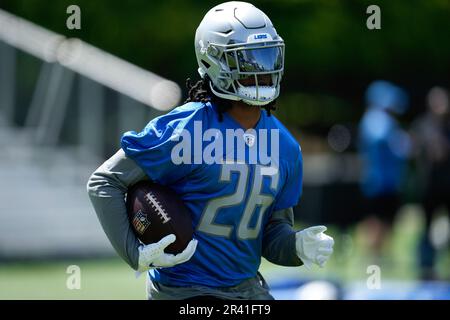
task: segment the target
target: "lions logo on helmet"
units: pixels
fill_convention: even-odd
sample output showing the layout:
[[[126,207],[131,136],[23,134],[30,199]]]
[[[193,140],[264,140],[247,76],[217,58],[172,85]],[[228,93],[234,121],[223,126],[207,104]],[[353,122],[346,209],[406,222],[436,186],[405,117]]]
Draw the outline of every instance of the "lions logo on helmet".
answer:
[[[233,2],[220,4],[208,11],[197,29],[195,37],[195,51],[199,67],[198,72],[202,78],[209,77],[211,89],[214,94],[221,98],[238,101],[243,101],[248,104],[260,106],[267,105],[278,97],[280,90],[280,84],[284,67],[284,41],[277,33],[270,19],[260,10],[251,4],[243,2]],[[239,80],[246,79],[254,76],[254,85],[247,86],[242,84]],[[258,83],[260,74],[271,77],[271,83]]]

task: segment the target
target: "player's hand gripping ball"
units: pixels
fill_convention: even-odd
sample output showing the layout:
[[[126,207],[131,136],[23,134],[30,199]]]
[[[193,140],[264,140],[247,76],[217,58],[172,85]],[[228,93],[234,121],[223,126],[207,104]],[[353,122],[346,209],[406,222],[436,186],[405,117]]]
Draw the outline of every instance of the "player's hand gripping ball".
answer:
[[[168,267],[185,262],[191,258],[195,251],[197,244],[197,240],[193,239],[193,229],[190,211],[176,193],[169,188],[149,181],[142,181],[128,189],[126,202],[127,210],[130,222],[135,233],[138,238],[143,244],[139,248],[139,263],[138,270],[141,271],[154,267]]]

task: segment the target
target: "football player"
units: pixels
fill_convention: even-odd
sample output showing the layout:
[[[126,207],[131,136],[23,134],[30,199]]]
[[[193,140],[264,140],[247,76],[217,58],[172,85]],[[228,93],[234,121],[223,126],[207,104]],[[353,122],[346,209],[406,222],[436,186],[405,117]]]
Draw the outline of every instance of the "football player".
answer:
[[[323,267],[333,252],[333,238],[324,234],[326,226],[315,226],[297,232],[293,228],[293,207],[298,203],[302,188],[302,156],[299,144],[271,112],[280,91],[280,83],[284,68],[284,41],[277,33],[267,15],[247,2],[226,2],[211,9],[200,23],[195,36],[195,50],[201,79],[194,86],[188,80],[189,96],[185,104],[164,115],[151,120],[141,132],[126,132],[121,139],[121,149],[94,172],[87,185],[89,195],[104,230],[116,251],[132,268],[141,272],[148,271],[148,291],[150,299],[273,299],[264,280],[258,272],[262,256],[276,264],[285,266],[316,265]],[[124,200],[128,187],[145,178],[170,187],[181,197],[193,215],[194,238],[182,253],[176,255],[165,253],[164,249],[176,239],[174,235],[167,236],[155,244],[143,245],[136,237],[129,223]],[[197,140],[196,132],[209,132],[208,141],[228,136],[229,130],[234,133],[233,140],[225,143],[233,148],[216,148],[213,157],[219,160],[212,163],[201,158],[210,144],[182,155],[183,161],[174,158],[175,150],[186,131]]]

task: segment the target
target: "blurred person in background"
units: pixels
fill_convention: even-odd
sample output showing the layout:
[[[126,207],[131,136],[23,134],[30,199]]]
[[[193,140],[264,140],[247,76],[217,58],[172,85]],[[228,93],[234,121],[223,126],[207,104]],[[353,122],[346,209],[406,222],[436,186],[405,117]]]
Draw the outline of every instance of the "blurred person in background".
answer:
[[[362,163],[362,174],[360,182],[361,191],[367,202],[367,216],[361,225],[362,231],[370,249],[377,259],[381,258],[382,251],[393,222],[395,214],[400,206],[400,192],[406,166],[406,162],[409,150],[410,140],[409,136],[399,125],[395,117],[402,114],[406,111],[408,104],[408,98],[404,90],[389,82],[379,80],[370,84],[366,92],[366,101],[367,107],[359,126],[359,135],[358,148]]]
[[[432,279],[436,278],[434,267],[435,261],[436,251],[431,242],[430,232],[433,215],[438,208],[445,206],[447,210],[447,215],[450,208],[450,121],[449,98],[448,91],[440,87],[434,87],[429,92],[427,96],[427,110],[414,121],[412,128],[412,133],[416,168],[417,168],[418,183],[416,184],[419,192],[425,215],[425,229],[418,246],[419,256],[419,265],[422,279]]]

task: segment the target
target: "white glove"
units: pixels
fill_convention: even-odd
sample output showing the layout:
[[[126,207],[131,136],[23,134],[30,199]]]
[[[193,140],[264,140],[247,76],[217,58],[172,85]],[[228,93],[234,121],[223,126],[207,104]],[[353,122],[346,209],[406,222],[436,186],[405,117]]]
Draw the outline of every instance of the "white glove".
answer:
[[[166,236],[158,242],[146,245],[142,245],[138,248],[139,252],[138,272],[142,272],[146,271],[151,268],[171,267],[175,265],[183,263],[187,261],[192,257],[195,252],[198,241],[195,239],[191,240],[185,249],[180,253],[175,255],[173,254],[165,253],[163,250],[176,240],[176,236],[173,234],[171,234]]]
[[[330,257],[333,252],[333,248],[334,242],[333,238],[323,233],[328,229],[324,226],[315,226],[303,230],[296,233],[296,248],[297,254],[307,268],[311,270],[312,264],[316,264],[323,267]]]

